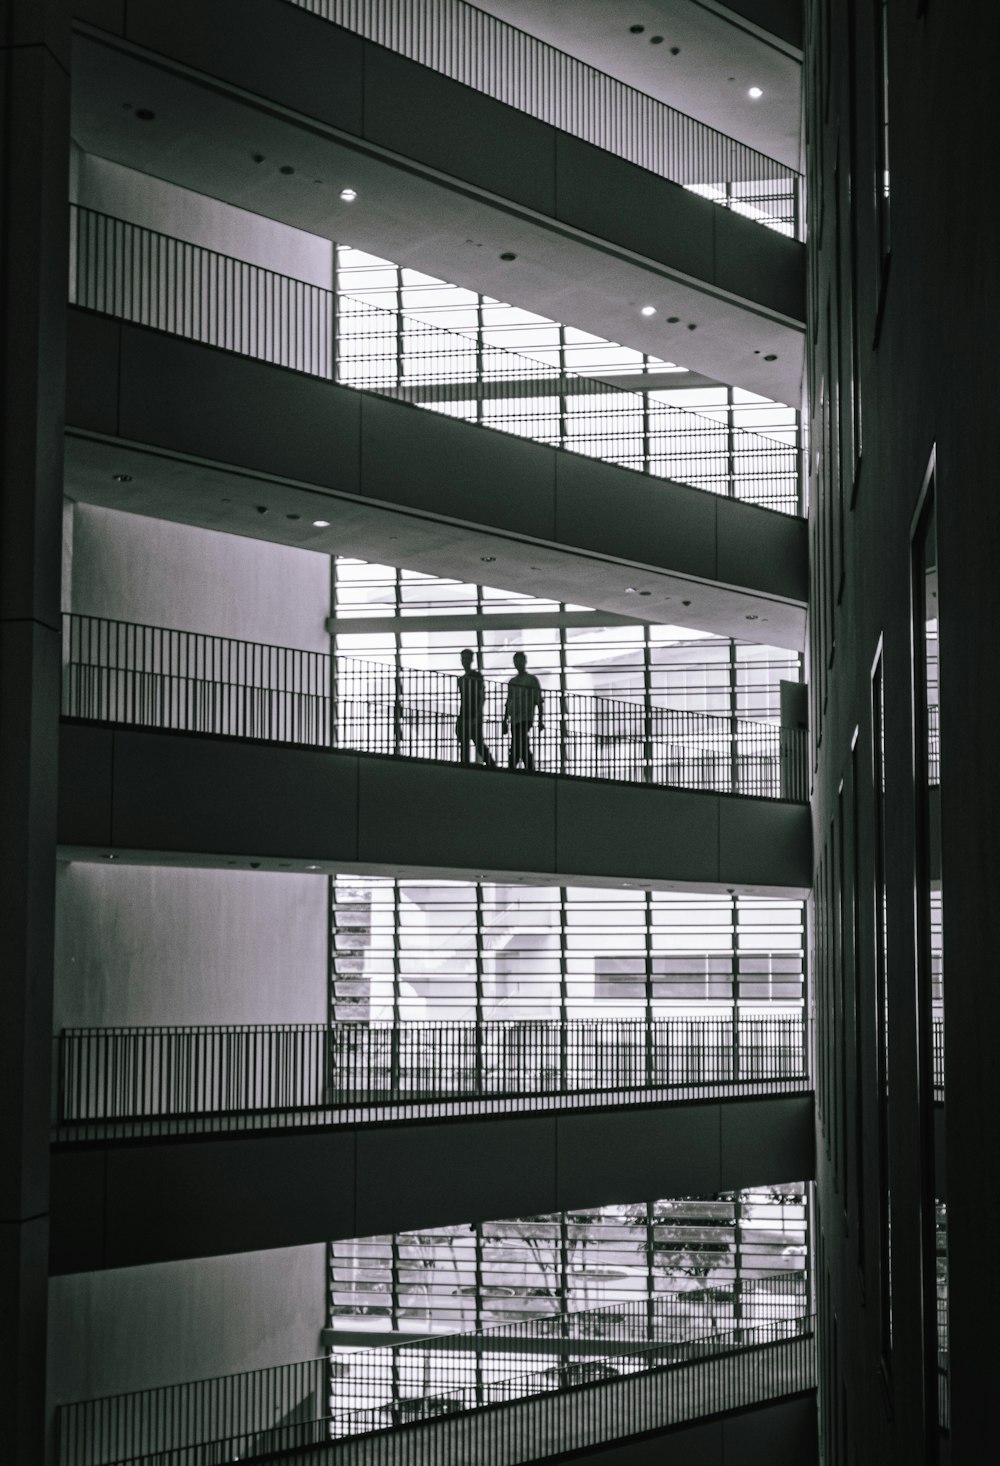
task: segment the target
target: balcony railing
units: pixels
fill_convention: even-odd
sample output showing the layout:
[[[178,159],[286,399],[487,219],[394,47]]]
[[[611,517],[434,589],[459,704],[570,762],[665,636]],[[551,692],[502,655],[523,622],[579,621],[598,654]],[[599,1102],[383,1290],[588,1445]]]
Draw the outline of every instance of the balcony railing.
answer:
[[[553,1422],[565,1421],[590,1431],[580,1443],[600,1441],[810,1388],[814,1385],[813,1320],[807,1313],[800,1273],[786,1297],[769,1306],[748,1278],[740,1324],[685,1338],[676,1302],[654,1299],[472,1335],[444,1336],[222,1377],[66,1405],[57,1410],[58,1466],[214,1466],[223,1461],[271,1460],[279,1451],[316,1462],[383,1459],[375,1437],[391,1440],[392,1460],[437,1461],[458,1459],[422,1433],[399,1438],[394,1428],[421,1423],[443,1426],[462,1416],[463,1459],[495,1463],[525,1461],[570,1448],[574,1431],[551,1431]],[[526,1455],[525,1421],[550,1426]],[[523,1408],[567,1396],[559,1414]]]
[[[470,1022],[444,1021],[370,1025],[363,1023],[162,1027],[152,1026],[65,1029],[56,1039],[56,1138],[84,1139],[112,1128],[131,1134],[163,1129],[193,1132],[375,1121],[392,1113],[423,1114],[533,1111],[617,1101],[636,1103],[798,1091],[809,1086],[802,1013],[706,1015],[687,1014],[651,1020],[625,1018]]]
[[[502,763],[516,751],[503,726],[506,684],[487,680],[482,720],[476,729],[459,723],[457,682],[446,674],[241,641],[235,639],[72,614],[63,617],[63,716],[118,724],[448,762],[467,760],[476,730]],[[805,731],[752,720],[703,714],[586,694],[549,692],[543,730],[531,733],[534,767],[544,773],[797,801],[808,798]]]
[[[187,339],[373,393],[657,477],[791,514],[801,513],[800,463],[796,444],[749,431],[598,380],[589,379],[487,343],[483,328],[469,335],[447,330],[398,311],[387,310],[74,204],[72,208],[70,303]]]
[[[463,0],[289,0],[293,4],[534,117],[698,193],[782,233],[802,239],[801,174]]]

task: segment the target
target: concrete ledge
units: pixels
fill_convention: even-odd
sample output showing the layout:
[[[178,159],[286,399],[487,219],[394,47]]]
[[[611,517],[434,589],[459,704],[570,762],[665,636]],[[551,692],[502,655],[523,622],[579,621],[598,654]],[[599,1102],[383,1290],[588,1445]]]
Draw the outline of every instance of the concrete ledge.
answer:
[[[815,1169],[812,1095],[680,1105],[657,1109],[420,1123],[318,1133],[53,1149],[52,1157],[51,1272],[67,1273],[296,1245],[320,1241],[675,1195],[710,1194],[760,1183],[811,1179]],[[730,1147],[724,1133],[733,1128],[752,1142]]]
[[[807,584],[807,526],[805,521],[534,443],[168,335],[69,309],[67,491],[86,502],[377,560],[391,535],[397,562],[434,573],[481,579],[483,551],[493,552],[502,585],[634,616],[637,602],[624,587],[645,571],[643,618],[745,637],[748,613],[758,617],[757,635],[774,645],[803,646]],[[331,526],[323,536],[310,527],[319,510]],[[263,498],[275,511],[263,520],[254,507]]]
[[[111,850],[120,857],[200,864],[290,861],[339,868],[532,881],[538,883],[629,884],[804,896],[811,878],[810,813],[805,805],[643,786],[518,773],[183,734],[64,723],[61,729],[60,846]]]

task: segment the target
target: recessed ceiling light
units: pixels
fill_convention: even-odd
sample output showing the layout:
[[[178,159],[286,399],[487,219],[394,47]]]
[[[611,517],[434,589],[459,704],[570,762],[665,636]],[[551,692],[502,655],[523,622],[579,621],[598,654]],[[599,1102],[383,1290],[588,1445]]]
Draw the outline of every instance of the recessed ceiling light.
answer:
[[[292,165],[283,165],[279,168],[279,172],[284,175],[291,175],[296,171]]]
[[[515,252],[511,251],[505,251],[500,254],[499,258],[505,262],[511,262],[516,260],[517,256]]]
[[[130,482],[132,481],[132,476],[124,473],[121,473],[113,475],[113,481],[121,483]]]
[[[646,305],[641,308],[641,313],[643,316],[650,317],[656,314],[656,307],[651,305]]]
[[[644,589],[639,591],[640,596],[644,596],[649,597],[652,593],[649,589]]]
[[[655,35],[650,37],[650,44],[661,44],[664,39],[662,35]]]
[[[763,89],[756,86],[754,86],[748,89],[748,96],[752,99],[757,100],[763,96]]]
[[[339,197],[341,201],[350,203],[356,200],[357,196],[356,190],[350,187],[345,187],[340,192]]]
[[[632,586],[628,586],[624,588],[626,594],[636,594],[636,587]]]
[[[644,25],[638,24],[630,26],[630,33],[635,34],[642,34],[645,29]]]
[[[479,557],[483,563],[494,563],[496,558],[495,556],[489,555]]]
[[[301,516],[298,514],[290,513],[285,515],[288,520],[299,520]]]
[[[767,354],[763,357],[765,361],[770,362],[777,360],[777,355],[772,353],[773,354]]]
[[[141,108],[136,110],[134,114],[137,119],[144,121],[154,120],[155,114],[152,110],[146,108]]]
[[[106,853],[105,858],[108,860],[113,861],[118,857],[113,853]]]
[[[753,621],[759,619],[757,614],[753,613],[747,613],[745,617],[748,621]]]
[[[319,519],[313,522],[313,527],[322,528],[330,527],[330,522],[322,519]]]

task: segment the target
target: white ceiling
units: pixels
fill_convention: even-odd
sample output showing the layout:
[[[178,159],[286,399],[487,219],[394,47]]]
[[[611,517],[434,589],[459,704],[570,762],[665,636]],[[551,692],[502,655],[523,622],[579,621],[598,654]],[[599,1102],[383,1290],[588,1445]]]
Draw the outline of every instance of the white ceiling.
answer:
[[[73,54],[73,138],[83,150],[332,240],[347,243],[653,355],[679,363],[707,376],[795,406],[800,405],[804,355],[803,324],[707,287],[680,272],[602,241],[582,238],[518,206],[489,196],[315,125],[307,126],[219,87],[209,87],[121,50],[79,35]],[[359,191],[356,203],[342,204],[338,193],[347,182]],[[657,304],[657,317],[642,318],[639,305]],[[136,120],[139,106],[155,112],[154,122]],[[281,163],[295,166],[293,177],[279,174]],[[498,258],[506,250],[518,255],[512,264]],[[266,166],[255,164],[254,153],[264,154]]]
[[[680,626],[802,651],[805,632],[805,605],[715,582],[690,579],[650,566],[501,534],[298,483],[261,477],[116,441],[71,433],[67,434],[65,480],[67,497],[115,509],[329,554],[345,555],[477,583],[485,578],[483,556],[489,556],[489,582],[500,588],[642,619],[655,624]],[[329,521],[328,528],[313,528],[316,517]],[[626,593],[627,584],[650,594]]]
[[[729,12],[726,17],[694,0],[547,0],[476,0],[477,7],[505,20],[610,75],[792,167],[801,168],[800,129],[801,62],[786,44],[764,35]],[[749,87],[761,87],[764,95],[756,101],[748,98]],[[631,25],[644,25],[642,34],[632,34]]]

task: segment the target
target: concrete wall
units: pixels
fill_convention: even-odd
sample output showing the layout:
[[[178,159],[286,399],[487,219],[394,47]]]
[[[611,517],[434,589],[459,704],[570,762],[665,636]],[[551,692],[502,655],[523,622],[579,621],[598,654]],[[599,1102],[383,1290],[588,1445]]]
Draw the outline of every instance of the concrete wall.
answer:
[[[315,877],[137,867],[128,869],[76,864],[58,867],[55,1025],[225,1023],[323,1021],[326,1013],[327,912],[325,880]],[[324,624],[329,605],[329,558],[325,555],[78,503],[68,508],[64,529],[64,582],[73,611],[326,652],[330,647]]]
[[[168,235],[327,289],[333,285],[334,243],[294,227],[176,185],[157,177],[75,148],[71,176],[70,201]]]
[[[324,1022],[326,1017],[327,937],[327,879],[304,874],[63,863],[58,866],[54,1029],[81,1026]]]
[[[879,124],[871,102],[883,90],[872,24],[881,9],[858,10],[853,51],[847,24],[813,25],[806,74],[813,77],[809,194],[813,208],[812,443],[824,445],[810,494],[814,544],[811,672],[817,767],[814,804],[815,850],[827,878],[817,885],[817,970],[832,1001],[819,1007],[819,1052],[818,1293],[825,1299],[826,1425],[840,1417],[840,1453],[849,1460],[895,1466],[938,1459],[934,1177],[944,1160],[947,1173],[950,1460],[975,1464],[995,1432],[997,1355],[992,1322],[1000,1309],[1000,1269],[985,1261],[1000,1210],[996,1035],[1000,1027],[998,853],[1000,683],[993,670],[1000,611],[1000,500],[996,492],[995,366],[988,322],[1000,312],[993,201],[978,186],[995,154],[995,11],[967,0],[951,7],[887,5],[891,237],[881,236],[876,204],[882,192]],[[941,850],[946,1093],[942,1112],[934,1113],[918,941],[927,883],[918,813],[928,800],[914,746],[913,527],[932,454],[936,455],[937,585],[940,598]],[[884,840],[873,773],[872,667],[880,647],[884,674]],[[884,1008],[878,980],[879,847],[885,852],[886,990]],[[888,1031],[887,1099],[879,1094],[878,1057],[881,1027]]]
[[[320,1332],[325,1320],[325,1246],[319,1244],[51,1278],[49,1282],[48,1400],[50,1408],[66,1402],[312,1358],[320,1353]]]
[[[85,504],[76,504],[74,512],[70,609],[78,613],[220,635],[327,653],[330,645],[324,622],[330,608],[330,561],[327,555]]]

